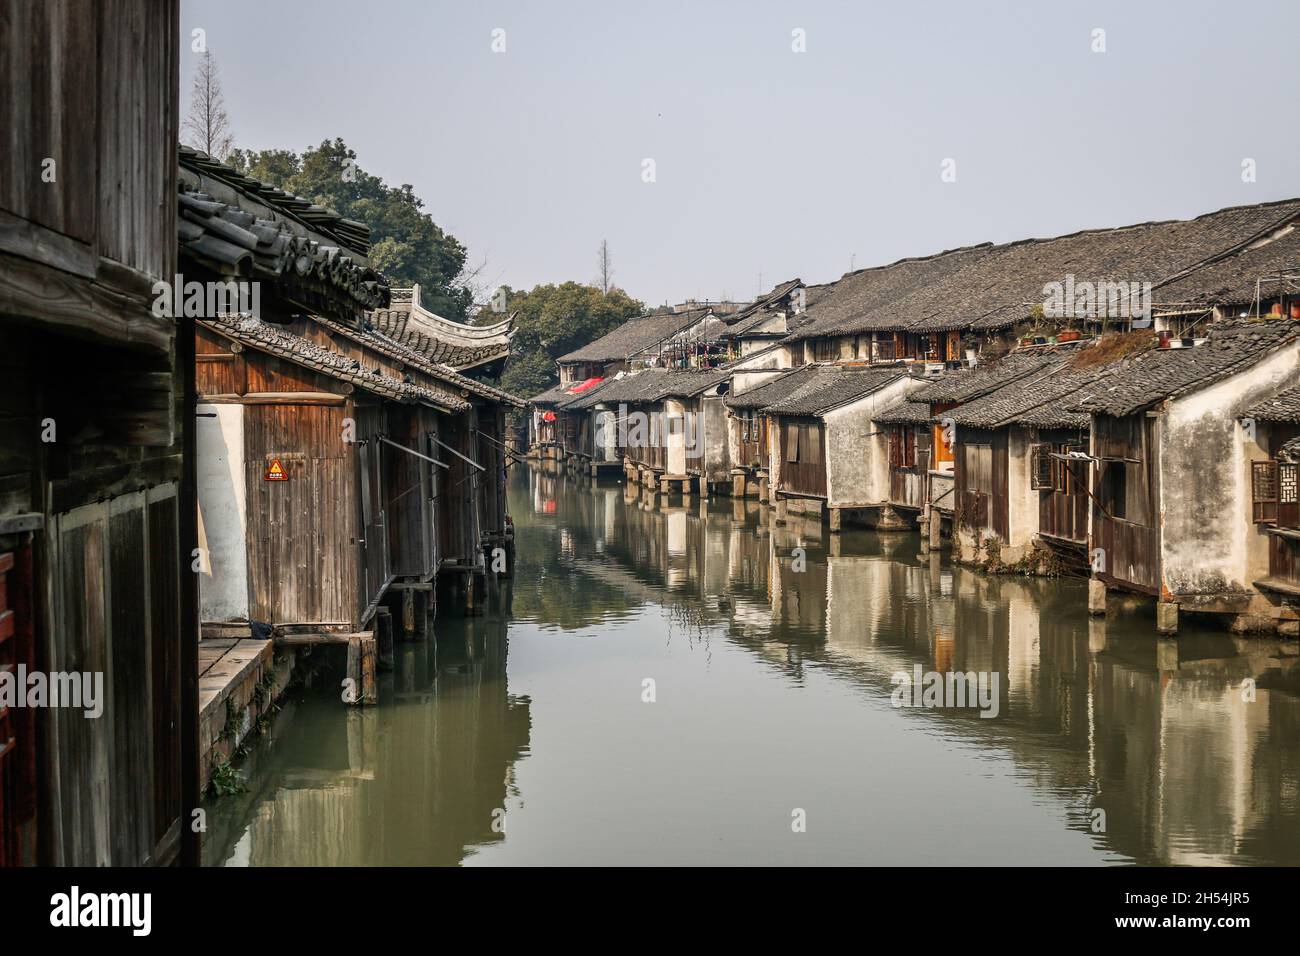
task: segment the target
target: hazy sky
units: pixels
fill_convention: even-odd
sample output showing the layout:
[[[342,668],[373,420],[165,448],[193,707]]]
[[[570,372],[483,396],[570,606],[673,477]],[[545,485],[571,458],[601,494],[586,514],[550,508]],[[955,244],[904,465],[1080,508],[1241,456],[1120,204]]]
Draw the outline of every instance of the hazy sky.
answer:
[[[218,65],[238,146],[300,149],[340,135],[357,153],[360,166],[394,184],[411,182],[437,223],[460,238],[490,281],[527,289],[539,282],[594,279],[598,244],[608,239],[617,284],[650,304],[694,298],[747,297],[788,277],[825,282],[850,269],[962,245],[1199,214],[1226,206],[1300,196],[1300,82],[1300,2],[875,3],[423,2],[419,0],[182,0],[182,109],[188,101],[191,29],[203,27]],[[1244,158],[1255,159],[1256,182],[1241,181]],[[941,181],[945,159],[955,160],[956,182]],[[493,30],[504,30],[505,52],[493,52]],[[645,159],[654,160],[655,182],[642,181]],[[1092,52],[1097,28],[1104,29],[1105,52]]]

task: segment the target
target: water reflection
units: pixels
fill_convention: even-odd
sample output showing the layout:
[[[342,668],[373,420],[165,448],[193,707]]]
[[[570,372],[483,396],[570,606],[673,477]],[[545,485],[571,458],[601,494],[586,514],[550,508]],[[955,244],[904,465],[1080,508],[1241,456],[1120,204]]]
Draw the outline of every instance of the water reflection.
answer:
[[[436,643],[401,646],[400,666],[371,712],[346,711],[333,696],[308,696],[255,758],[250,794],[218,803],[208,858],[227,863],[1106,863],[1300,863],[1300,712],[1296,646],[1185,628],[1177,640],[1156,640],[1149,606],[1122,604],[1105,621],[1087,617],[1083,581],[982,576],[919,552],[915,535],[830,534],[814,521],[774,526],[768,509],[751,500],[667,498],[633,486],[521,470],[510,489],[519,565],[494,614],[478,619],[440,621]],[[892,708],[892,674],[922,669],[1000,674],[997,718],[983,719],[975,709]],[[791,833],[791,808],[807,808],[808,832]],[[643,700],[645,679],[656,682],[654,706]]]

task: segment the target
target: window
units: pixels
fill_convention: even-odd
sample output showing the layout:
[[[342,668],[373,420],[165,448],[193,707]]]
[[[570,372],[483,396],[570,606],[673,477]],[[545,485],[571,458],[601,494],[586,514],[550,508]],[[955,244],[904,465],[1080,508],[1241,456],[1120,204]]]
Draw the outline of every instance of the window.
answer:
[[[892,467],[909,468],[915,467],[916,461],[916,431],[909,425],[895,425],[890,428],[889,441],[889,462]]]
[[[1054,461],[1051,454],[1053,446],[1046,444],[1037,444],[1031,447],[1030,466],[1031,490],[1056,490],[1053,471]]]
[[[1271,460],[1252,462],[1252,520],[1256,523],[1273,523],[1277,521],[1280,489],[1279,472],[1279,463]],[[1294,467],[1292,465],[1290,494],[1294,495]]]
[[[1128,463],[1116,460],[1109,460],[1104,463],[1100,499],[1101,505],[1112,518],[1126,520],[1128,512],[1127,506],[1128,494]]]
[[[816,361],[833,361],[839,358],[839,349],[838,340],[831,338],[818,338],[814,344],[814,356]]]

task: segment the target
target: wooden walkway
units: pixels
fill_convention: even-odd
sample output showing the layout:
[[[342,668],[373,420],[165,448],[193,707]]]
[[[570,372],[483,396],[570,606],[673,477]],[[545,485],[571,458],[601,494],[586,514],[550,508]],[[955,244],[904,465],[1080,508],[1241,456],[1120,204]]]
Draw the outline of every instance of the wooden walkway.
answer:
[[[224,764],[251,730],[254,723],[281,691],[293,663],[287,660],[273,686],[260,698],[257,693],[257,686],[275,670],[272,641],[247,638],[207,638],[198,643],[199,686],[200,786],[206,790],[214,760]]]

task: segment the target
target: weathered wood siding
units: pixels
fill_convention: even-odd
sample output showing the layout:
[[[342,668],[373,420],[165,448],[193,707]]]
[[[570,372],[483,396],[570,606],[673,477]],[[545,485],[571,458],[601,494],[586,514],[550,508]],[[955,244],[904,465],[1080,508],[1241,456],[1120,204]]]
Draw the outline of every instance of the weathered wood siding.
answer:
[[[780,490],[802,495],[826,497],[826,456],[824,426],[820,419],[780,417],[773,423],[778,430],[781,460],[779,468]]]
[[[179,4],[162,0],[12,0],[0,6],[0,129],[5,171],[0,178],[0,251],[23,258],[0,272],[0,300],[8,311],[32,299],[44,300],[45,318],[71,331],[166,349],[173,333],[172,320],[155,317],[139,306],[147,304],[151,278],[173,276],[176,258],[176,145],[178,129]]]
[[[37,795],[31,773],[21,793],[4,795],[0,815],[25,814],[28,836],[35,825],[35,860],[45,863],[130,864],[171,861],[181,840],[182,793],[197,784],[196,766],[182,767],[182,724],[196,720],[193,673],[192,575],[187,575],[193,521],[182,520],[177,498],[191,495],[183,459],[185,434],[193,424],[182,411],[190,362],[177,366],[176,322],[151,310],[153,282],[176,273],[179,5],[167,0],[13,0],[0,6],[0,309],[0,553],[20,554],[28,566],[17,593],[33,597],[23,634],[38,670],[97,670],[105,674],[105,712],[97,721],[60,707],[20,718],[16,753],[37,761],[43,786]],[[26,842],[21,862],[32,862],[32,841]],[[16,779],[7,766],[1,791]]]
[[[1005,542],[1009,539],[1008,465],[1008,434],[1006,429],[992,430],[960,428],[954,450],[954,481],[955,513],[961,528],[978,532],[991,532]]]
[[[358,588],[357,552],[355,447],[343,441],[345,419],[353,416],[349,405],[246,404],[244,421],[250,618],[278,624],[359,624],[360,602]],[[267,481],[266,472],[277,459],[289,477],[287,481]]]
[[[45,660],[50,671],[104,673],[103,716],[89,721],[80,711],[62,708],[52,712],[47,770],[58,787],[52,795],[56,813],[48,823],[53,837],[54,863],[73,865],[137,865],[152,861],[156,849],[176,826],[180,811],[180,674],[176,637],[180,563],[176,485],[169,485],[77,508],[54,517],[50,535],[55,569]]]
[[[426,579],[436,571],[434,560],[430,469],[437,467],[403,450],[387,445],[381,445],[381,470],[384,482],[391,569],[394,576]],[[425,412],[433,412],[422,406],[390,405],[386,408],[388,437],[407,448],[427,455],[425,435],[431,428]]]
[[[1087,462],[1069,462],[1059,459],[1051,459],[1052,489],[1039,489],[1039,530],[1042,534],[1081,544],[1086,543],[1089,504],[1088,489],[1090,466]],[[1088,433],[1055,430],[1041,432],[1037,439],[1046,447],[1044,451],[1064,455],[1073,450],[1087,452]]]
[[[1159,595],[1161,586],[1158,467],[1158,420],[1141,413],[1127,417],[1093,416],[1093,455],[1102,461],[1094,474],[1093,529],[1092,549],[1103,551],[1104,569],[1097,574],[1109,584],[1122,585],[1142,592]],[[1107,486],[1116,487],[1109,473],[1111,469],[1122,469],[1124,493],[1117,506],[1108,496]]]
[[[892,505],[919,509],[923,507],[928,496],[928,470],[930,466],[931,431],[928,426],[919,427],[908,425],[896,430],[897,438],[890,436],[890,485],[889,500]],[[895,460],[906,462],[910,460],[910,464],[894,464]],[[912,438],[903,437],[910,432]],[[903,444],[910,441],[910,446]]]

